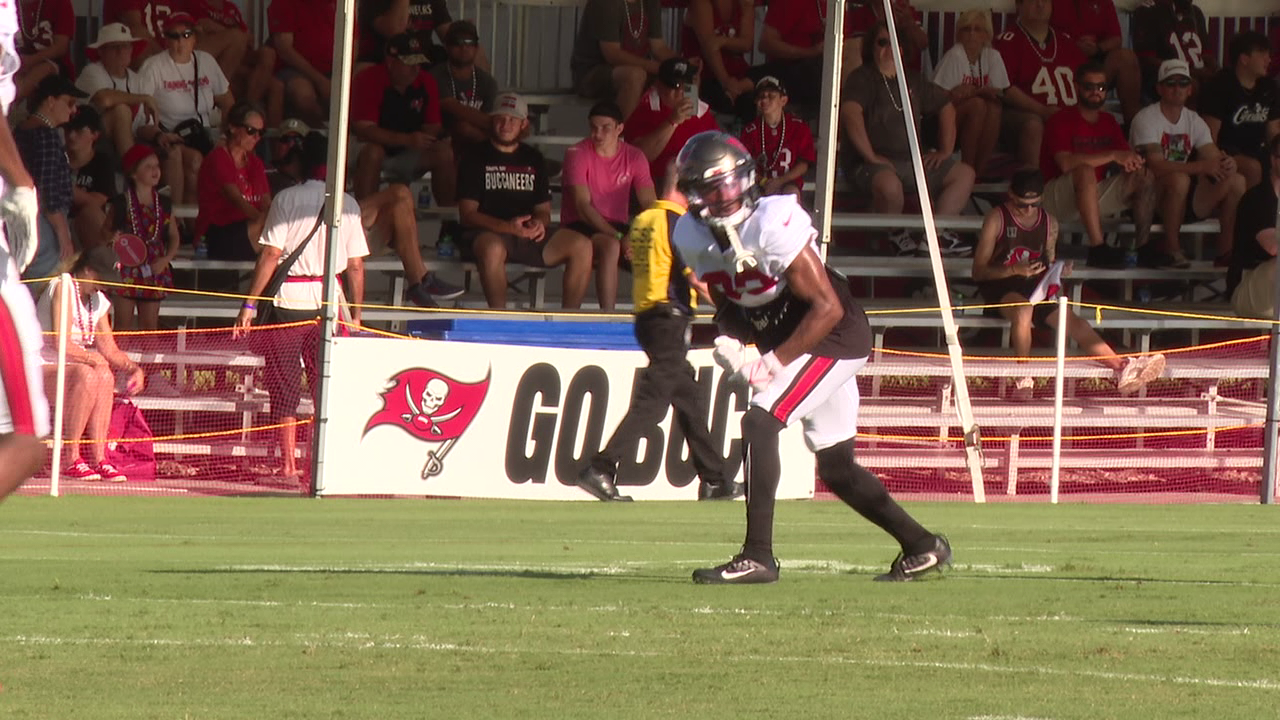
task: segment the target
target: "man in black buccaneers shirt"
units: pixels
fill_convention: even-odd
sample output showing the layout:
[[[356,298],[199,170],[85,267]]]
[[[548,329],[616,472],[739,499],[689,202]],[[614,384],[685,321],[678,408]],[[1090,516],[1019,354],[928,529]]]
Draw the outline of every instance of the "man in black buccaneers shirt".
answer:
[[[459,242],[463,259],[477,263],[486,300],[491,308],[500,309],[506,306],[507,279],[504,265],[509,262],[538,267],[564,266],[563,307],[571,309],[580,307],[590,276],[592,261],[592,241],[577,233],[563,231],[551,232],[549,180],[542,153],[518,140],[528,125],[528,108],[524,100],[514,93],[504,93],[497,98],[492,115],[492,129],[489,142],[478,144],[461,158],[458,171],[458,199],[459,219],[463,229]]]

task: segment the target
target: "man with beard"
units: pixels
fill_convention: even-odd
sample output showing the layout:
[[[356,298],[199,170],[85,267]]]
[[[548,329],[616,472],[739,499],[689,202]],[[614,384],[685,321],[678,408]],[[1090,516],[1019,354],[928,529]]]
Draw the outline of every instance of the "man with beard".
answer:
[[[1151,267],[1169,267],[1174,261],[1171,255],[1150,245],[1149,240],[1155,202],[1155,182],[1142,157],[1132,151],[1119,124],[1111,114],[1101,111],[1108,91],[1105,68],[1094,60],[1080,66],[1075,73],[1075,91],[1080,99],[1076,106],[1062,110],[1048,120],[1040,160],[1041,171],[1047,180],[1044,196],[1045,209],[1063,222],[1080,220],[1086,228],[1088,251],[1087,264],[1094,267],[1124,267],[1125,250],[1105,244],[1101,220],[1131,210],[1135,226],[1139,262]],[[1108,176],[1108,168],[1117,164],[1122,171]]]

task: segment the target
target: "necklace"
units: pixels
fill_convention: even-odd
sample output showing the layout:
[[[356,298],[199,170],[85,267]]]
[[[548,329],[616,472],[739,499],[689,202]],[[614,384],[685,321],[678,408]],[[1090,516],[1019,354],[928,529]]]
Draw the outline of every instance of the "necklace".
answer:
[[[765,128],[768,123],[761,116],[760,123],[761,160],[764,162],[763,168],[766,174],[773,168],[785,144],[786,127],[787,122],[784,114],[779,123],[779,139],[772,157],[769,156],[765,132]]]
[[[469,105],[476,98],[477,88],[477,71],[473,64],[471,70],[471,89],[469,95],[463,97],[459,95],[453,74],[451,70],[448,73],[453,97]]]
[[[132,95],[132,93],[129,80],[128,69],[126,69],[125,73],[124,82],[125,87],[124,92]],[[112,83],[113,90],[118,90],[120,89],[117,83],[117,78],[108,73],[109,78]]]
[[[40,121],[45,125],[50,128],[54,128],[56,127],[52,121],[46,116],[39,112],[33,112],[29,114],[34,117]]]
[[[823,0],[815,0],[815,4],[817,7],[818,14],[821,24],[825,27],[827,6]]]
[[[630,8],[631,3],[626,0],[622,0],[625,12],[628,32],[633,40],[638,41],[645,29],[645,15],[644,0],[640,0],[637,4],[639,8],[638,18],[638,22],[633,26],[632,16]]]
[[[81,337],[81,347],[87,348],[93,346],[96,338],[96,329],[92,320],[92,308],[87,308],[80,293],[80,287],[78,281],[72,278],[72,297],[75,303],[74,309],[75,313],[74,317],[75,327]],[[90,298],[91,306],[94,299]]]
[[[30,25],[32,29],[29,33],[26,23],[22,23],[25,13],[18,13],[20,29],[23,36],[29,41],[34,42],[40,34],[40,19],[43,7],[43,0],[41,0],[36,4],[34,16]]]
[[[1048,29],[1048,34],[1045,42],[1041,43],[1036,41],[1022,23],[1018,21],[1017,25],[1022,31],[1032,48],[1034,53],[1039,57],[1042,63],[1049,64],[1055,61],[1058,48],[1056,41],[1056,36],[1051,25]],[[1050,41],[1053,43],[1053,53],[1047,57],[1040,52],[1040,48],[1046,48]]]
[[[152,187],[152,220],[150,232],[145,231],[141,223],[145,221],[143,208],[135,190],[131,187],[128,191],[129,199],[127,206],[129,223],[132,230],[145,239],[145,244],[149,251],[159,239],[161,222],[160,217],[161,207],[158,192]]]
[[[975,86],[982,87],[986,84],[984,78],[982,66],[983,56],[983,51],[980,51],[979,57],[976,63],[972,62],[969,63],[971,75],[974,79]]]
[[[900,113],[903,111],[903,104],[898,101],[891,88],[889,82],[888,77],[882,73],[880,73],[888,95],[894,108]]]

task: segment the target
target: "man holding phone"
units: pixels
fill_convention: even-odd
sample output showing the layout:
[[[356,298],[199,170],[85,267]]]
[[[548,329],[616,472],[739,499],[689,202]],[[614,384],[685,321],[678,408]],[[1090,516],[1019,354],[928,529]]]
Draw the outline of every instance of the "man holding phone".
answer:
[[[624,123],[623,137],[642,151],[649,162],[652,177],[663,177],[667,165],[673,160],[689,138],[701,132],[721,129],[708,104],[699,100],[695,83],[698,72],[697,67],[683,58],[669,58],[660,64],[656,81]]]

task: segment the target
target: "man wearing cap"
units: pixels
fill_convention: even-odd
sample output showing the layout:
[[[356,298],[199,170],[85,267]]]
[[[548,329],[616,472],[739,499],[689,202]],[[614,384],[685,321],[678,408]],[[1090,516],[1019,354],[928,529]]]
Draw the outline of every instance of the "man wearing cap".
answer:
[[[803,178],[812,164],[816,162],[816,153],[812,135],[807,123],[785,110],[788,102],[787,90],[782,82],[774,76],[765,76],[755,84],[755,98],[757,117],[744,128],[739,138],[757,161],[757,177],[762,185],[763,195],[791,193],[799,197],[803,186]]]
[[[75,75],[70,56],[71,41],[75,33],[76,16],[71,0],[18,0],[19,19],[22,30],[20,44],[18,48],[21,59],[21,67],[17,75],[20,99],[29,93],[47,74],[59,73],[74,79]]]
[[[1174,259],[1174,267],[1189,266],[1180,249],[1179,233],[1184,220],[1191,222],[1216,216],[1221,227],[1217,243],[1218,266],[1228,266],[1238,205],[1246,189],[1245,178],[1237,172],[1235,161],[1214,144],[1209,128],[1199,114],[1185,107],[1193,82],[1188,64],[1184,60],[1164,60],[1159,70],[1157,82],[1158,102],[1143,109],[1134,118],[1130,132],[1130,143],[1144,157],[1157,182],[1160,217],[1164,229],[1165,249]]]
[[[104,24],[121,23],[128,27],[132,36],[143,41],[142,46],[134,48],[134,64],[140,64],[145,58],[164,50],[163,40],[164,24],[170,14],[181,9],[182,0],[103,0],[101,20]]]
[[[14,131],[14,139],[23,162],[33,178],[40,205],[38,252],[24,274],[24,278],[43,278],[51,276],[61,260],[71,259],[75,252],[68,221],[73,199],[72,179],[61,127],[67,123],[75,112],[78,100],[87,97],[67,77],[55,74],[47,77],[37,86],[27,101],[32,113]]]
[[[1086,227],[1087,265],[1101,268],[1122,268],[1126,262],[1126,249],[1106,244],[1100,219],[1118,215],[1126,210],[1131,210],[1136,231],[1135,243],[1139,262],[1148,267],[1167,267],[1176,260],[1148,242],[1154,215],[1156,188],[1154,179],[1142,156],[1132,151],[1117,120],[1109,113],[1102,111],[1108,88],[1105,66],[1095,61],[1087,61],[1075,70],[1074,81],[1078,104],[1060,110],[1047,119],[1041,148],[1040,171],[1047,179],[1043,202],[1047,210],[1062,221],[1079,221]],[[1108,176],[1108,168],[1119,166],[1119,172]]]
[[[698,72],[696,67],[683,58],[674,57],[663,61],[658,68],[657,80],[626,120],[623,137],[641,150],[649,161],[651,177],[663,177],[668,162],[674,159],[687,140],[700,132],[721,129],[707,102],[690,98],[687,93]]]
[[[625,116],[629,116],[640,102],[650,77],[659,74],[659,64],[678,55],[663,39],[659,0],[588,0],[582,12],[570,62],[575,89],[580,96],[591,99],[613,98]]]
[[[268,5],[267,16],[270,38],[280,60],[277,76],[284,84],[287,111],[313,125],[319,125],[327,119],[335,40],[336,0],[324,0],[318,3],[310,0],[275,0]]]
[[[562,230],[552,233],[550,226],[551,210],[549,180],[541,153],[518,139],[528,126],[528,108],[524,100],[514,93],[504,93],[498,97],[492,116],[492,129],[489,141],[475,146],[464,154],[459,164],[458,181],[459,220],[463,230],[459,240],[459,247],[463,258],[478,265],[483,289],[489,308],[506,308],[507,282],[505,264],[509,262],[538,267],[564,266],[563,308],[580,308],[593,264],[591,242],[579,234]]]
[[[92,62],[85,66],[76,80],[76,86],[88,95],[88,100],[100,114],[103,127],[120,157],[135,143],[136,132],[147,123],[148,117],[154,122],[156,111],[155,98],[143,92],[141,78],[129,66],[135,51],[145,45],[145,41],[134,37],[128,27],[122,23],[110,23],[101,28],[94,43],[87,46],[86,53]]]
[[[276,137],[270,141],[271,165],[267,169],[268,184],[273,197],[285,189],[299,184],[305,180],[302,159],[302,141],[310,131],[309,125],[296,118],[285,119],[279,126]]]
[[[467,143],[484,142],[488,138],[491,126],[490,112],[498,94],[498,86],[493,76],[477,64],[479,49],[479,38],[475,25],[466,20],[458,20],[451,23],[444,37],[447,62],[434,64],[430,70],[440,92],[442,113],[446,131],[455,144],[454,153],[459,151],[458,142]]]
[[[106,218],[105,209],[108,200],[119,194],[116,165],[108,155],[97,152],[96,145],[101,136],[102,127],[98,113],[90,104],[81,107],[64,129],[68,160],[72,171],[73,197],[71,212],[74,239],[80,248],[89,248],[101,243],[103,225]]]
[[[406,32],[416,37],[433,65],[445,59],[445,51],[432,41],[433,32],[448,46],[448,35],[456,21],[452,18],[446,0],[360,0],[358,11],[360,33],[358,47],[357,62],[362,65],[382,62],[388,39]],[[478,64],[485,70],[489,70],[489,61],[477,42]]]
[[[597,299],[602,310],[612,310],[616,302],[619,260],[623,239],[628,228],[633,195],[641,207],[650,207],[656,200],[654,185],[647,160],[641,151],[620,138],[624,127],[620,110],[612,101],[602,101],[593,106],[588,113],[589,137],[566,149],[563,170],[563,193],[561,223],[563,230],[576,233],[591,240],[596,274]]]
[[[439,92],[434,78],[421,67],[428,62],[417,36],[404,33],[388,40],[384,62],[357,73],[352,94],[352,132],[361,144],[351,152],[356,161],[354,191],[357,198],[364,198],[377,190],[384,169],[398,182],[408,183],[417,179],[427,170],[432,170],[432,190],[439,206],[452,206],[455,201],[454,177],[452,171],[453,157],[448,143],[438,141],[442,133]]]
[[[1047,302],[1061,292],[1062,276],[1070,273],[1069,265],[1055,265],[1059,226],[1057,220],[1041,207],[1045,183],[1037,170],[1023,169],[1014,174],[1005,202],[989,211],[985,217],[973,258],[972,275],[984,303],[1009,306],[998,308],[999,314],[1011,323],[1011,345],[1017,359],[1030,356],[1033,326],[1048,330],[1056,328],[1060,320],[1057,302]],[[1159,354],[1121,359],[1086,321],[1067,309],[1067,334],[1086,352],[1114,371],[1118,389],[1124,395],[1132,394],[1164,371],[1164,358]],[[1014,390],[1016,399],[1030,400],[1034,392],[1034,379],[1028,376],[1018,380]],[[1034,297],[1037,304],[1024,304]]]

